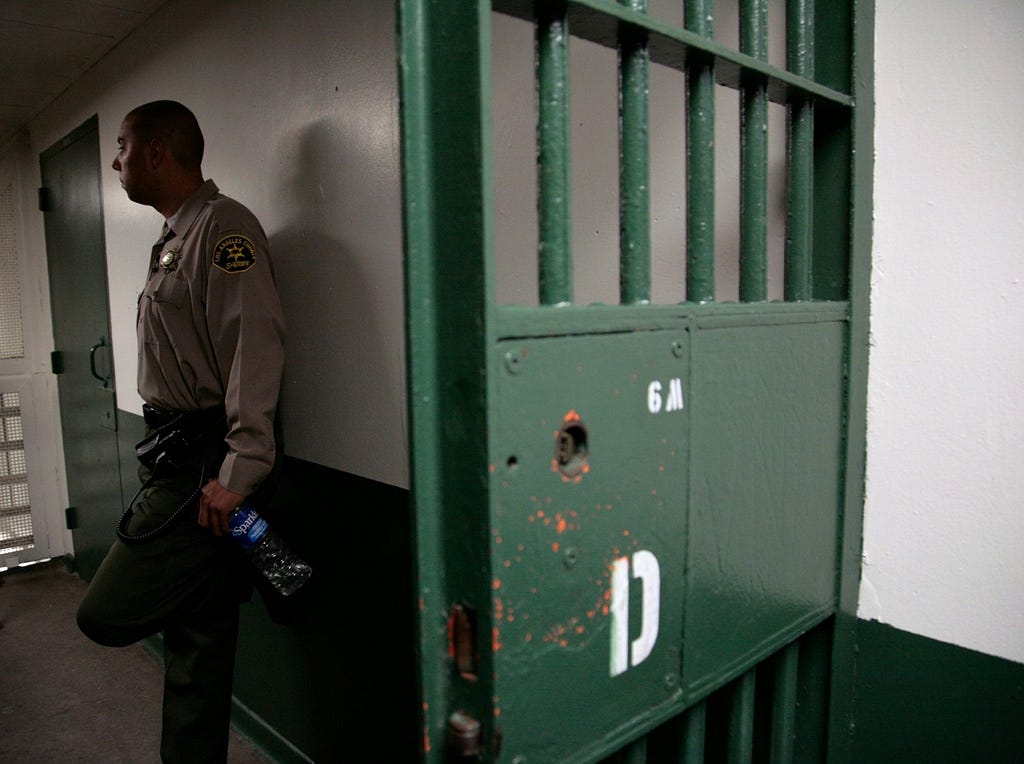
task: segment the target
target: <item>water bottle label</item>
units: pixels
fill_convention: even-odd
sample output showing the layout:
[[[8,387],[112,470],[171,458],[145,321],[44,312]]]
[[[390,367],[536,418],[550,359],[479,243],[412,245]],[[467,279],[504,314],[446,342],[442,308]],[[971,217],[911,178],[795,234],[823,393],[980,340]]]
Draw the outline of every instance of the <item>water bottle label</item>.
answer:
[[[248,551],[257,545],[268,529],[268,524],[255,510],[248,506],[244,506],[229,517],[229,528],[232,536],[242,549]]]

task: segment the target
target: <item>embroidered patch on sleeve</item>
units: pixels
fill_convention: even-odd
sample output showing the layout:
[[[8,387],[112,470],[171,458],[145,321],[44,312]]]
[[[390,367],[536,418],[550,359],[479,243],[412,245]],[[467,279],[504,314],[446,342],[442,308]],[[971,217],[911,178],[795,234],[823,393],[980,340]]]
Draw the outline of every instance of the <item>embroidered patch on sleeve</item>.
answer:
[[[241,273],[251,268],[256,262],[254,246],[250,239],[242,235],[233,234],[222,237],[216,244],[213,256],[213,263],[216,267],[229,274]]]

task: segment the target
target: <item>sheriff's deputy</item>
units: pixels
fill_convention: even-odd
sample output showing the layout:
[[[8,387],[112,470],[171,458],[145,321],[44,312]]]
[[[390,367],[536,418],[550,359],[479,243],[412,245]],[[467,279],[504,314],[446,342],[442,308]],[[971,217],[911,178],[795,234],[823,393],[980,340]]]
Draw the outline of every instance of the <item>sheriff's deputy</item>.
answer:
[[[161,755],[163,762],[221,762],[226,761],[239,605],[252,592],[231,541],[225,536],[229,515],[269,479],[277,457],[274,423],[283,364],[284,323],[266,236],[254,215],[241,204],[221,194],[212,180],[205,180],[201,168],[205,140],[193,112],[176,101],[154,101],[132,110],[124,119],[117,136],[118,152],[112,164],[130,201],[154,207],[167,221],[150,255],[146,284],[138,302],[138,382],[148,434],[162,428],[174,434],[154,466],[139,466],[144,488],[131,506],[123,537],[115,541],[95,576],[78,611],[78,625],[87,636],[102,645],[123,646],[163,631],[165,677]]]

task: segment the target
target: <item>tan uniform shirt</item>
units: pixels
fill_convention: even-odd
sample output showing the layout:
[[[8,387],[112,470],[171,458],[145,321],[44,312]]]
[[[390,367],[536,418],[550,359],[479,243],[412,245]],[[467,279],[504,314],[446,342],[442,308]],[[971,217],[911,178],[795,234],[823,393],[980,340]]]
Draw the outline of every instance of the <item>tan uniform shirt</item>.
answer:
[[[173,236],[154,247],[147,283],[139,299],[137,326],[139,350],[138,390],[144,401],[171,410],[226,408],[228,454],[219,473],[219,482],[226,488],[247,497],[270,472],[275,456],[274,420],[283,365],[284,322],[266,236],[254,215],[243,205],[221,194],[212,180],[207,180],[166,223]]]

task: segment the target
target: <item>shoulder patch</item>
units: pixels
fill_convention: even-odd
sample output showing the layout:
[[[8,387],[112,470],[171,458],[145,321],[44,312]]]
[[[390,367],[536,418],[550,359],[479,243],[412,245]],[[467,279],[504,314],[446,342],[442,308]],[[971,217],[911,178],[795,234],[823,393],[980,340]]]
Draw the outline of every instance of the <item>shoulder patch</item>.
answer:
[[[241,273],[251,268],[256,263],[255,252],[255,247],[249,238],[238,234],[231,234],[223,237],[218,241],[214,249],[213,263],[216,267],[229,274]]]

